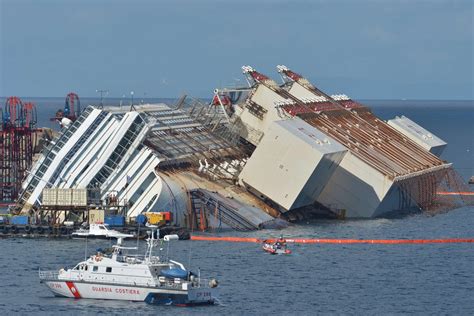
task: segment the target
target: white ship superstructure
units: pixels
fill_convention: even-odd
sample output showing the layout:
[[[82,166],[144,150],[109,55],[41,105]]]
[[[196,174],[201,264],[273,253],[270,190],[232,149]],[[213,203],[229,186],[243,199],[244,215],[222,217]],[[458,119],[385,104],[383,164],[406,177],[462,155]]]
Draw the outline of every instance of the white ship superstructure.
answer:
[[[396,130],[416,143],[436,156],[440,157],[447,145],[447,143],[441,139],[413,121],[406,116],[402,115],[387,121],[387,124],[394,128]]]
[[[264,200],[271,200],[277,207],[282,212],[312,205],[321,193],[329,179],[347,151],[345,148],[328,136],[322,133],[301,119],[287,114],[281,107],[286,106],[296,106],[295,101],[280,93],[281,88],[272,80],[261,74],[257,74],[250,66],[243,66],[244,73],[248,75],[248,81],[257,80],[265,83],[254,85],[244,102],[236,105],[231,121],[238,126],[242,137],[257,147],[239,175],[239,182],[250,191]],[[255,73],[256,79],[251,76]]]
[[[321,193],[347,151],[345,148],[331,138],[299,119],[289,119],[287,120],[280,120],[271,124],[239,176],[240,181],[248,189],[264,199],[269,199],[278,204],[279,208],[282,212],[312,205]]]
[[[23,190],[20,195],[19,200],[24,211],[35,205],[41,204],[41,197],[43,189],[52,187],[65,188],[85,188],[98,190],[102,198],[112,192],[117,196],[119,201],[126,201],[129,206],[127,216],[134,216],[153,207],[153,203],[160,194],[162,187],[161,180],[154,170],[160,161],[155,153],[142,145],[152,123],[148,118],[136,111],[115,113],[90,106],[85,109],[77,120],[68,126],[64,127],[60,136],[44,149],[42,156],[33,167],[23,184]]]
[[[278,66],[278,70],[286,82],[280,87],[272,80],[248,66],[244,66],[243,71],[252,87],[247,100],[236,105],[235,117],[230,119],[247,128],[241,136],[258,145],[239,178],[253,190],[261,193],[261,197],[283,206],[281,192],[274,190],[263,191],[261,182],[244,180],[259,171],[258,166],[273,178],[287,168],[285,164],[274,164],[269,160],[279,161],[288,154],[286,150],[292,146],[278,147],[281,151],[266,145],[268,139],[278,137],[271,128],[272,124],[305,125],[305,131],[312,127],[315,135],[321,134],[328,138],[331,145],[344,147],[342,158],[334,161],[334,170],[327,174],[316,172],[322,183],[317,187],[322,189],[319,194],[309,195],[305,204],[318,203],[332,209],[341,211],[347,217],[355,217],[359,218],[380,216],[388,213],[413,209],[421,209],[433,200],[436,188],[450,166],[431,153],[429,149],[407,132],[401,132],[374,116],[368,108],[341,94],[330,96],[319,90],[306,79],[283,66]],[[305,146],[299,146],[292,151],[291,165],[301,166],[311,164],[306,161],[304,150],[298,155],[298,150]],[[298,169],[286,175],[287,182],[302,181]],[[295,197],[304,191],[303,186],[295,185],[302,191],[282,195]],[[258,130],[260,134],[257,140],[249,136],[251,130]],[[278,184],[271,182],[267,186],[285,187],[286,183],[279,180]],[[441,141],[436,144],[440,149],[444,148],[445,143]],[[264,95],[258,91],[266,91]],[[282,209],[288,210],[288,205]]]
[[[373,217],[392,212],[418,208],[422,208],[433,200],[436,189],[446,171],[452,165],[445,163],[408,137],[394,129],[371,113],[370,109],[341,94],[330,96],[315,87],[307,80],[282,65],[277,68],[287,83],[286,87],[291,94],[300,100],[305,100],[309,91],[314,97],[324,99],[321,103],[312,103],[298,115],[310,124],[319,128],[334,137],[351,151],[345,157],[321,196],[319,202],[326,205],[331,204],[335,207],[346,210],[346,217]],[[348,194],[336,194],[342,191]]]

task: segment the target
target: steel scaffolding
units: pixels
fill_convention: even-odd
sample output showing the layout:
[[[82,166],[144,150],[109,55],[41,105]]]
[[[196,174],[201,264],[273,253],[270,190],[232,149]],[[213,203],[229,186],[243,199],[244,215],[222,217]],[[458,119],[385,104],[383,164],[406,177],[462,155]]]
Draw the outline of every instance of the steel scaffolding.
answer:
[[[34,148],[36,141],[36,128],[37,118],[35,105],[32,103],[24,103],[17,97],[8,97],[2,112],[2,129],[0,135],[0,200],[3,204],[12,202],[17,198],[21,185],[22,180],[26,175],[27,169],[32,165]]]

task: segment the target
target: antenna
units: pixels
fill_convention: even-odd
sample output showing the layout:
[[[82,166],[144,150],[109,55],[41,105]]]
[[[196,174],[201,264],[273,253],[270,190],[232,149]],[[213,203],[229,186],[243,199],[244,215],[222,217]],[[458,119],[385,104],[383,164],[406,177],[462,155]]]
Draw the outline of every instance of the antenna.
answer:
[[[134,99],[133,101],[134,93],[134,91],[132,91],[130,92],[131,98],[131,104],[130,111],[134,111],[135,109],[133,103]]]
[[[100,108],[103,108],[103,103],[104,93],[105,95],[106,96],[107,96],[109,91],[108,90],[96,89],[96,93],[100,93]]]
[[[85,246],[84,261],[88,260],[87,259],[87,255],[88,243],[88,238],[86,234],[85,242]]]
[[[139,244],[140,232],[140,226],[141,224],[139,220],[138,224],[137,237],[137,253],[138,251]]]

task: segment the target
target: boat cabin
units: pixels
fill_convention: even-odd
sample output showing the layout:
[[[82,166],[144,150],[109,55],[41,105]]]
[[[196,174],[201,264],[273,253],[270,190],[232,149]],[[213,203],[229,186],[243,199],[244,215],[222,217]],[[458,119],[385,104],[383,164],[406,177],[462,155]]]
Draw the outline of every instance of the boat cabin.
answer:
[[[176,284],[181,282],[183,278],[175,278],[171,279],[162,275],[161,270],[168,270],[181,267],[171,262],[160,262],[158,257],[153,257],[153,262],[146,261],[146,258],[140,258],[136,256],[127,256],[117,255],[117,250],[111,258],[106,257],[99,253],[82,262],[78,263],[74,268],[66,270],[61,270],[59,274],[59,278],[90,282],[130,284],[132,285],[155,286],[162,285],[165,283],[172,283]]]

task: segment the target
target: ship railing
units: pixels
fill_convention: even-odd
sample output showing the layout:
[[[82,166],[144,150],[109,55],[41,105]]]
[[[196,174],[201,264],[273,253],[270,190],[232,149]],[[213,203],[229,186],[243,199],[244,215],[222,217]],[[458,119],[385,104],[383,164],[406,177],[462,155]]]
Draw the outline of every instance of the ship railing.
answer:
[[[40,270],[38,271],[40,280],[58,280],[59,272],[57,271],[42,271]]]
[[[175,289],[179,289],[178,290],[183,288],[183,283],[187,283],[188,281],[181,280],[177,283],[172,280],[173,279],[166,279],[166,281],[164,282],[158,278],[155,278],[156,285],[157,284],[158,284],[163,287]]]
[[[167,262],[162,261],[159,256],[153,256],[149,258],[143,255],[119,255],[121,256],[117,256],[117,261],[131,264],[134,263],[142,263],[147,261],[153,264],[165,263]]]
[[[172,279],[166,279],[164,282],[158,278],[155,278],[155,282],[160,285],[168,288],[172,288],[181,289],[183,283],[188,283],[190,287],[197,288],[209,288],[211,287],[210,283],[211,279],[200,279],[196,277],[193,281],[181,280],[177,282]]]
[[[212,286],[210,285],[211,279],[197,278],[196,278],[192,283],[193,287],[202,288],[209,288]]]
[[[202,278],[198,279],[195,287],[202,288],[210,288],[210,285],[209,284],[210,280],[209,279],[205,279]]]
[[[123,280],[91,280],[95,283],[100,284],[111,284],[124,286],[145,287],[159,287],[171,289],[179,290],[183,289],[183,283],[190,283],[186,280],[180,280],[177,282],[171,279],[167,279],[163,282],[157,278],[153,278],[153,282],[151,279],[146,280],[129,281]],[[86,281],[90,281],[86,278],[82,280]],[[196,284],[192,286],[198,287]],[[203,287],[205,286],[200,286]]]

